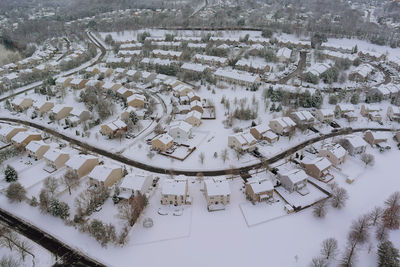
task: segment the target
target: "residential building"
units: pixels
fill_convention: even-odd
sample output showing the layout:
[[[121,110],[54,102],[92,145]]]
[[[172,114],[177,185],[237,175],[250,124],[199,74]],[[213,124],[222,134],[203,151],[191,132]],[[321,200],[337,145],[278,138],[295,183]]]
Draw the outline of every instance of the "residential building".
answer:
[[[153,181],[153,176],[151,175],[137,174],[129,174],[123,178],[122,182],[119,187],[120,191],[120,193],[117,197],[124,199],[128,199],[132,196],[134,196],[140,193],[141,195],[145,195],[146,193],[152,185]]]
[[[250,86],[259,84],[261,80],[259,76],[250,74],[251,73],[245,72],[239,72],[235,70],[230,70],[218,69],[214,74],[215,79],[218,81],[229,82],[227,83],[236,84],[241,86],[245,86],[249,87]]]
[[[321,157],[325,157],[335,166],[337,166],[345,162],[347,155],[347,153],[345,149],[339,144],[327,144],[323,146],[322,147],[317,155]]]
[[[297,112],[293,112],[290,114],[290,118],[298,125],[301,126],[310,127],[314,125],[315,119],[309,111],[295,111]]]
[[[155,150],[160,152],[164,152],[168,150],[173,147],[174,143],[174,139],[168,134],[165,133],[158,136],[152,140],[152,150]]]
[[[255,149],[256,147],[257,139],[255,139],[253,135],[249,132],[245,132],[247,133],[239,133],[232,135],[228,136],[228,145],[229,147],[238,151],[250,151]]]
[[[348,135],[342,140],[342,144],[343,146],[348,152],[351,155],[361,154],[365,152],[367,143],[359,136],[355,135]]]
[[[146,97],[143,95],[138,94],[134,94],[127,98],[127,104],[135,108],[144,108],[146,101]]]
[[[22,127],[13,126],[9,125],[5,125],[1,127],[0,132],[0,141],[4,143],[8,143],[11,142],[12,138],[20,132],[27,131],[27,129]]]
[[[89,179],[90,184],[95,187],[103,186],[106,188],[108,188],[112,186],[117,182],[123,177],[123,171],[122,167],[118,166],[108,165],[97,165],[87,176]]]
[[[188,186],[188,181],[187,177],[181,175],[172,179],[168,179],[164,180],[162,187],[161,194],[161,205],[170,205],[179,206],[189,204],[191,204],[191,199],[189,195]]]
[[[291,118],[287,117],[283,117],[275,119],[274,119],[269,122],[269,126],[274,133],[281,135],[288,135],[294,132],[295,130],[296,124]]]
[[[324,122],[330,123],[331,122],[334,120],[334,111],[330,109],[319,109],[315,111],[315,116],[319,121]]]
[[[49,149],[43,156],[49,166],[55,169],[58,169],[64,166],[67,161],[68,161],[70,157],[69,154],[58,149]]]
[[[290,48],[284,47],[279,49],[276,55],[279,61],[281,62],[285,62],[289,60],[290,60],[290,59],[292,55],[292,50],[288,49]]]
[[[334,178],[330,173],[330,169],[332,165],[330,161],[327,158],[323,157],[316,157],[318,158],[310,159],[304,159],[301,163],[301,164],[304,168],[306,173],[312,177],[327,182],[333,179]]]
[[[293,169],[291,170],[282,172],[278,172],[277,178],[282,185],[287,191],[291,192],[298,191],[302,191],[307,187],[308,177],[304,170],[298,169]]]
[[[38,141],[42,139],[41,134],[36,132],[27,131],[23,131],[18,133],[11,139],[12,144],[17,148],[24,148],[32,141]]]
[[[382,132],[373,132],[369,130],[367,131],[366,131],[364,135],[364,139],[366,142],[372,146],[377,145],[375,144],[383,143],[387,142],[387,138],[385,134]]]
[[[33,105],[34,109],[42,116],[44,114],[48,112],[54,107],[54,103],[49,101],[37,101],[33,103]]]
[[[264,177],[263,177],[255,176],[257,177],[252,177],[248,179],[245,185],[245,192],[248,199],[254,203],[255,202],[261,202],[273,199],[274,186],[270,180]]]
[[[33,105],[33,100],[30,98],[17,98],[13,100],[11,104],[12,104],[13,109],[16,111],[23,111],[29,108]]]
[[[90,155],[84,155],[78,154],[80,155],[75,155],[70,158],[65,164],[69,170],[71,170],[80,178],[90,173],[93,169],[93,168],[99,164],[99,161],[97,157]]]
[[[65,118],[70,115],[71,110],[72,112],[73,107],[69,106],[59,105],[55,105],[51,110],[51,112],[50,117],[54,118],[56,120],[60,120]]]
[[[193,126],[200,126],[201,122],[201,118],[202,114],[196,110],[193,110],[191,111],[185,115],[185,117],[184,121],[192,125]]]
[[[106,124],[101,125],[100,133],[103,135],[110,137],[108,138],[113,138],[119,133],[125,133],[127,130],[127,126],[122,120],[118,119],[114,121]]]
[[[192,125],[184,121],[175,121],[170,124],[169,131],[169,135],[174,139],[188,139],[191,137],[192,133]]]
[[[30,157],[36,160],[38,160],[42,159],[44,154],[50,149],[50,145],[46,144],[42,140],[38,141],[31,141],[25,148],[27,152]]]
[[[226,179],[222,178],[211,178],[204,181],[204,193],[206,198],[208,210],[210,211],[215,210],[222,209],[227,205],[230,203],[230,198],[231,192],[228,181]]]

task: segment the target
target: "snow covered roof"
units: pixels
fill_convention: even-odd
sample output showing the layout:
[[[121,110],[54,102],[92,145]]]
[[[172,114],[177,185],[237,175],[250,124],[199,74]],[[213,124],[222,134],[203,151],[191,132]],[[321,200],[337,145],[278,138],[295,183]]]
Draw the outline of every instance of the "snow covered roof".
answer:
[[[322,150],[326,150],[325,149],[329,151],[339,159],[345,157],[347,153],[345,149],[339,144],[328,144],[324,146],[323,145]]]
[[[177,51],[161,50],[156,50],[158,49],[154,50],[153,49],[153,54],[156,54],[164,56],[173,56],[180,57],[182,53],[183,52]]]
[[[173,138],[168,134],[164,133],[165,134],[160,135],[155,139],[158,140],[164,144],[167,144],[171,142],[172,140],[173,142]]]
[[[12,132],[15,128],[15,127],[9,125],[5,125],[1,127],[0,132],[0,136],[6,136]]]
[[[288,59],[291,57],[292,50],[288,49],[290,48],[282,47],[284,48],[279,49],[277,53],[277,56],[278,58],[281,57]]]
[[[162,186],[162,190],[161,194],[164,195],[169,195],[184,196],[186,195],[186,191],[187,181],[183,181],[174,179],[166,179],[163,184]]]
[[[18,133],[11,139],[13,142],[19,143],[23,142],[25,139],[32,135],[36,136],[40,136],[41,138],[41,134],[36,132],[27,131],[23,131]]]
[[[271,120],[271,122],[275,122],[274,121],[279,123],[282,127],[291,127],[296,126],[296,124],[291,118],[287,117],[280,117],[282,118],[278,118]]]
[[[67,107],[68,106],[60,105],[56,105],[52,108],[51,112],[52,110],[52,112],[57,114],[58,113],[63,109]]]
[[[98,181],[103,182],[109,177],[113,170],[117,169],[121,169],[121,167],[120,166],[102,165],[97,165],[88,175],[88,177]]]
[[[170,124],[170,130],[177,128],[178,128],[183,131],[187,133],[192,129],[192,125],[191,125],[188,123],[184,121],[175,121]]]
[[[298,111],[291,113],[294,114],[299,120],[304,121],[309,121],[314,119],[314,118],[310,112],[308,111]]]
[[[215,56],[210,56],[206,55],[196,54],[194,57],[194,58],[199,60],[203,60],[207,62],[218,62],[222,64],[224,64],[228,62],[228,60],[229,59]]]
[[[339,109],[340,109],[341,112],[354,112],[355,108],[354,110],[354,105],[348,104],[339,103],[336,107]]]
[[[368,133],[372,134],[372,135],[375,141],[376,140],[387,140],[386,134],[384,132],[370,131],[365,132]]]
[[[251,67],[257,69],[265,69],[268,65],[267,63],[258,61],[254,61],[245,59],[240,59],[235,65],[235,66],[248,67],[246,66]]]
[[[190,48],[204,48],[204,50],[207,46],[207,44],[201,43],[188,43],[187,47]]]
[[[13,105],[19,106],[26,100],[33,100],[30,98],[24,98],[18,97],[20,98],[15,98],[12,102]]]
[[[71,168],[75,170],[79,169],[87,160],[92,159],[98,159],[97,157],[90,155],[83,155],[79,154],[71,157],[65,164],[66,166]]]
[[[197,110],[193,110],[188,113],[186,115],[185,119],[190,118],[188,117],[193,117],[199,120],[201,120],[201,118],[202,114],[198,111]]]
[[[359,66],[350,73],[357,73],[361,76],[365,78],[375,69],[370,65],[368,64],[362,64]]]
[[[127,189],[135,191],[141,191],[141,192],[145,189],[144,187],[146,184],[146,180],[152,179],[152,176],[150,175],[147,176],[143,175],[135,174],[137,175],[128,175],[124,177],[122,182],[120,186],[120,188]]]
[[[37,141],[36,140],[29,142],[29,143],[26,147],[27,152],[28,151],[32,151],[30,152],[35,153],[43,146],[49,146],[49,145],[45,143],[41,140]]]
[[[271,181],[265,178],[257,177],[253,177],[249,179],[248,178],[247,183],[252,189],[255,194],[261,193],[266,191],[270,191],[274,189],[274,187]]]
[[[323,116],[325,117],[334,116],[334,111],[331,109],[325,108],[327,109],[319,109],[319,111],[322,115]]]
[[[88,110],[81,108],[77,107],[73,107],[73,108],[70,113],[70,115],[78,117],[82,115],[81,114],[85,112],[89,112]]]
[[[300,169],[293,169],[281,174],[283,176],[285,176],[289,178],[293,184],[295,184],[302,181],[307,179],[308,177],[304,170]]]
[[[249,74],[251,73],[239,72],[234,70],[230,70],[218,69],[214,74],[214,76],[227,78],[230,79],[234,80],[247,82],[252,83],[256,83],[258,80],[259,82],[259,77],[255,75]]]
[[[228,181],[220,179],[221,180],[212,179],[208,179],[204,181],[204,182],[208,197],[209,196],[221,196],[219,195],[227,196],[231,194],[231,192]]]
[[[330,66],[326,63],[318,63],[314,65],[309,69],[309,71],[310,73],[316,76],[320,76],[323,73],[329,69],[330,69]]]
[[[305,160],[304,164],[312,165],[316,166],[320,171],[322,171],[328,168],[332,165],[330,161],[327,158],[323,157],[318,157],[311,160]]]
[[[198,72],[202,72],[209,68],[210,67],[199,64],[189,63],[184,63],[181,67],[181,69],[186,70],[194,71]]]
[[[139,100],[144,102],[146,101],[146,97],[143,95],[138,94],[135,94],[131,95],[131,96],[127,98],[127,101],[128,103],[134,100]]]
[[[269,126],[268,125],[264,123],[265,124],[260,124],[254,127],[251,127],[257,130],[257,132],[261,133],[261,134],[271,130]]]
[[[68,155],[68,154],[58,149],[50,149],[44,154],[44,158],[48,160],[53,162],[54,161],[62,155]]]

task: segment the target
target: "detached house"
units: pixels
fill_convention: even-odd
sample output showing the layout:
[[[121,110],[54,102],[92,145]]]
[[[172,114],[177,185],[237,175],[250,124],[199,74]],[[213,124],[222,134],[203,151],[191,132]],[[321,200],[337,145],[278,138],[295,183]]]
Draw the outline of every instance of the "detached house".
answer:
[[[284,135],[288,135],[293,132],[295,131],[296,124],[291,118],[287,117],[284,117],[280,118],[274,119],[269,122],[269,126],[273,132],[274,132],[277,134]]]
[[[34,109],[42,115],[48,112],[54,107],[54,103],[53,102],[45,101],[38,101],[34,103],[33,104]]]
[[[60,105],[56,105],[52,108],[51,113],[50,117],[51,116],[52,117],[56,120],[60,120],[65,118],[70,115],[71,110],[72,112],[73,107],[69,106]]]
[[[363,82],[367,81],[369,77],[374,70],[374,69],[371,65],[367,64],[361,64],[349,74],[349,80],[359,82]]]
[[[254,127],[250,128],[250,133],[258,140],[266,140],[271,143],[275,142],[278,140],[278,136],[273,132],[267,124],[261,124]]]
[[[193,110],[191,111],[185,115],[185,117],[184,121],[192,125],[193,126],[200,126],[201,122],[201,113],[196,110]]]
[[[292,55],[292,50],[289,49],[285,47],[279,49],[276,55],[279,61],[281,62],[285,62],[289,60],[290,60],[290,59]]]
[[[76,78],[72,80],[71,80],[69,84],[71,87],[71,88],[79,90],[85,88],[85,86],[88,81],[87,79],[82,79]]]
[[[312,177],[321,180],[325,182],[328,182],[334,178],[329,172],[332,165],[330,161],[327,158],[323,157],[317,157],[317,158],[310,160],[303,160],[301,164],[304,168],[306,173]]]
[[[122,120],[118,119],[114,121],[103,125],[102,124],[100,131],[101,134],[104,135],[108,136],[110,138],[114,138],[114,136],[118,133],[123,133],[127,131],[127,126]]]
[[[135,108],[143,108],[146,102],[146,97],[143,95],[138,94],[134,94],[127,98],[127,102],[129,106],[131,106]]]
[[[15,111],[23,111],[29,108],[33,105],[33,100],[30,98],[17,98],[16,100],[15,98],[13,102],[12,100],[12,106]]]
[[[376,145],[380,143],[384,143],[387,142],[387,138],[384,133],[380,132],[378,132],[366,131],[364,135],[364,139],[366,142],[372,146]]]
[[[343,144],[343,147],[348,151],[350,155],[361,154],[365,152],[367,143],[359,136],[355,135],[348,135],[342,140]]]
[[[4,143],[8,143],[11,142],[11,139],[20,132],[27,131],[27,129],[22,127],[16,127],[8,125],[4,125],[0,130],[0,141]]]
[[[28,131],[24,131],[17,133],[11,140],[12,144],[17,148],[24,148],[32,141],[38,141],[42,139],[41,134],[39,133]]]
[[[400,107],[394,106],[389,106],[387,110],[387,116],[391,121],[395,121],[400,122]]]
[[[103,186],[106,188],[108,188],[112,186],[117,182],[123,177],[123,172],[122,167],[118,166],[104,165],[97,165],[87,176],[89,179],[90,184],[95,187]]]
[[[170,136],[175,139],[189,139],[192,133],[192,125],[184,121],[175,121],[170,124],[169,133]]]
[[[382,117],[380,113],[382,110],[380,106],[376,105],[371,105],[363,104],[361,107],[361,109],[360,114],[363,116],[368,118],[372,121],[380,122],[382,121]]]
[[[133,175],[131,174],[124,177],[119,187],[120,189],[120,193],[118,197],[124,199],[128,199],[132,196],[139,194],[139,193],[143,195],[147,192],[152,185],[153,181],[153,176],[151,175],[143,175],[137,174]]]
[[[25,148],[28,153],[28,155],[32,158],[36,160],[38,160],[42,159],[44,154],[50,149],[50,145],[46,144],[41,140],[39,141],[31,141]]]
[[[182,175],[178,176],[174,179],[169,179],[165,180],[162,186],[161,195],[161,204],[164,205],[170,205],[179,206],[187,204],[191,204],[191,199],[189,195],[188,188],[188,182],[187,177],[186,177]]]
[[[315,120],[311,113],[308,111],[295,111],[297,112],[292,112],[290,116],[297,125],[307,126],[308,127],[313,126]]]
[[[357,121],[358,119],[358,117],[355,112],[354,105],[346,104],[337,104],[335,109],[335,113],[339,116],[343,118],[346,118],[348,122]]]
[[[80,178],[86,175],[92,171],[94,167],[98,165],[99,161],[97,157],[89,155],[75,155],[70,158],[65,164],[67,167],[69,169],[76,173],[76,175]]]
[[[325,157],[335,166],[337,166],[345,162],[347,156],[347,152],[346,151],[341,145],[337,144],[327,144],[322,147],[318,155],[321,157]]]
[[[69,86],[70,86],[70,82],[74,79],[70,77],[60,77],[56,79],[55,84],[56,82],[56,87],[61,88],[65,88]]]
[[[203,107],[200,101],[196,100],[195,100],[191,102],[190,101],[191,110],[193,110],[197,111],[201,113],[203,113]]]
[[[245,185],[245,190],[247,198],[254,203],[255,202],[259,202],[266,201],[273,198],[274,187],[271,181],[266,178],[256,176],[258,177],[252,177],[248,179]]]
[[[308,176],[307,175],[303,170],[299,169],[292,169],[292,170],[284,172],[279,172],[277,178],[285,189],[290,192],[296,191],[305,193],[306,190],[304,190],[307,186],[307,181]]]
[[[318,109],[315,114],[316,118],[321,122],[328,122],[328,123],[333,121],[334,119],[334,111],[330,109]]]
[[[49,149],[43,156],[49,166],[55,169],[58,169],[64,166],[67,161],[68,161],[70,157],[69,154],[57,149]]]
[[[208,179],[204,181],[204,192],[207,202],[207,206],[209,211],[224,209],[226,205],[230,204],[230,198],[231,192],[228,181],[226,179],[222,178],[211,178],[213,179]]]
[[[249,132],[245,133],[238,133],[234,135],[228,136],[228,146],[233,149],[240,151],[250,151],[255,149],[255,144],[256,146],[257,141],[251,133]]]
[[[152,150],[155,150],[160,152],[164,152],[173,147],[174,143],[174,141],[172,137],[168,134],[163,134],[158,136],[152,140]]]

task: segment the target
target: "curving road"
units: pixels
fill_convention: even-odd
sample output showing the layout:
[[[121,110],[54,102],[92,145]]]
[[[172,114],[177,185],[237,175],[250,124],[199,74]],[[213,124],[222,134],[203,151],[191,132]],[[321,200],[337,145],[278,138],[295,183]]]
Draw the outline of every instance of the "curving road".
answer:
[[[262,162],[243,167],[217,170],[207,170],[189,171],[185,170],[169,169],[158,167],[127,158],[121,155],[112,153],[106,150],[93,146],[71,137],[65,135],[47,127],[28,121],[12,118],[0,118],[0,121],[4,121],[18,123],[40,130],[70,143],[81,147],[87,150],[120,162],[124,164],[155,173],[166,174],[173,173],[177,175],[182,174],[188,176],[197,176],[200,171],[205,176],[218,176],[233,173],[247,172],[250,170],[260,168],[264,165]],[[382,128],[360,128],[358,129],[346,128],[335,132],[333,132],[316,137],[301,143],[278,154],[270,158],[265,160],[265,163],[270,164],[274,163],[286,157],[307,146],[323,140],[337,136],[370,130],[373,131],[381,131],[386,132],[399,131],[400,129]]]

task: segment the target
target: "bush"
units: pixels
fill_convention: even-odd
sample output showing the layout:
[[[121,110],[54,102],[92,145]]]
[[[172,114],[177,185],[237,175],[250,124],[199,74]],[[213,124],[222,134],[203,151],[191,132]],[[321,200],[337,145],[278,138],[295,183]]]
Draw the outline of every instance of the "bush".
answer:
[[[338,103],[338,99],[336,95],[330,95],[329,100],[329,104],[334,105],[336,105]]]

